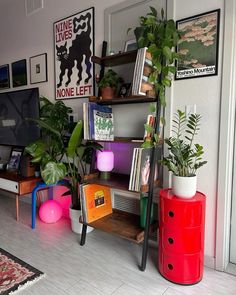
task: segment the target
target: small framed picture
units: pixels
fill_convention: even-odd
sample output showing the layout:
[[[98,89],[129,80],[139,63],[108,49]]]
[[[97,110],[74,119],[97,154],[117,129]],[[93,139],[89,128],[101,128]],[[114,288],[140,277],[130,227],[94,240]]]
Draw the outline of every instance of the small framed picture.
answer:
[[[10,88],[10,84],[9,71],[9,65],[7,64],[5,65],[0,66],[0,90]]]
[[[118,97],[126,97],[130,95],[131,83],[125,83],[123,84],[122,84],[119,90]]]
[[[7,168],[7,170],[12,171],[18,171],[19,167],[20,167],[20,163],[23,152],[23,148],[19,147],[20,148],[16,147],[13,147],[11,153],[9,162]]]
[[[24,59],[12,63],[12,77],[13,87],[15,87],[27,85],[27,72],[26,59]]]
[[[48,78],[47,77],[47,53],[45,53],[43,54],[38,55],[31,57],[30,58],[30,83],[33,84],[37,83],[46,82]]]
[[[136,50],[138,48],[137,43],[135,39],[131,39],[133,40],[129,40],[125,42],[124,52],[133,51],[131,50]]]

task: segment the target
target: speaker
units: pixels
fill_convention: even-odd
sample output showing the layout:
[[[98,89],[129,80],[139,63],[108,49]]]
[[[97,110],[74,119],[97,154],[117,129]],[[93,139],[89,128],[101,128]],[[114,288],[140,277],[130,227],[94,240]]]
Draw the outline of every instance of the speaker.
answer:
[[[30,177],[35,175],[35,166],[31,163],[30,158],[29,156],[25,155],[24,154],[21,158],[20,167],[20,175],[24,177]]]

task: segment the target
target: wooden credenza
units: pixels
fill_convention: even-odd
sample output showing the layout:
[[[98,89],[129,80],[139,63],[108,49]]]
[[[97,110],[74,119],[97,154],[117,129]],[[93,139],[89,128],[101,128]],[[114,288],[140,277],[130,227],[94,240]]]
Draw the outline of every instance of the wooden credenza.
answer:
[[[15,173],[7,172],[0,172],[0,189],[13,193],[16,197],[16,219],[18,222],[19,218],[19,197],[31,193],[34,188],[35,187],[37,182],[41,180],[39,177],[23,177]]]

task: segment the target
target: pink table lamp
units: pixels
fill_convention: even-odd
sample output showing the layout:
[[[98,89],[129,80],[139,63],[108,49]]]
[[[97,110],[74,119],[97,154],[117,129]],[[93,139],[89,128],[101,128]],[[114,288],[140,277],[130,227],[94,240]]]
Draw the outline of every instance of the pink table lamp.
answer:
[[[97,167],[100,172],[101,172],[100,177],[103,179],[109,179],[110,177],[110,171],[112,171],[114,167],[114,154],[112,151],[108,150],[103,150],[105,151],[98,151],[97,154]]]

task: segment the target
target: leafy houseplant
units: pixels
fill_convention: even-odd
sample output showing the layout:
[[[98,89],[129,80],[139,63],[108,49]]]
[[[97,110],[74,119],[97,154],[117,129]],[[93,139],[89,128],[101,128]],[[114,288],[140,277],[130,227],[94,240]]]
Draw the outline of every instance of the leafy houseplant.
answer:
[[[26,152],[31,155],[33,163],[37,163],[40,165],[41,175],[46,184],[55,184],[59,181],[67,177],[72,198],[72,208],[80,210],[80,201],[78,195],[78,183],[83,180],[83,178],[86,173],[86,164],[91,164],[91,156],[94,149],[98,149],[102,146],[94,142],[89,141],[84,144],[82,142],[82,122],[80,121],[76,124],[74,128],[67,144],[66,135],[69,131],[69,115],[72,111],[72,108],[66,106],[62,101],[58,101],[54,104],[44,97],[40,99],[41,106],[40,111],[40,118],[36,121],[42,129],[42,139],[32,143],[26,147]]]
[[[198,169],[208,162],[206,161],[202,161],[202,156],[204,152],[203,148],[200,144],[194,143],[194,139],[200,129],[200,124],[201,114],[191,114],[187,120],[185,113],[179,110],[174,116],[172,130],[175,135],[165,139],[165,143],[167,144],[169,152],[168,156],[163,158],[161,162],[163,165],[167,166],[168,170],[173,172],[174,176],[188,178],[195,177],[197,169]]]
[[[98,83],[98,87],[101,89],[102,97],[102,98],[107,99],[113,98],[116,90],[118,86],[118,84],[123,82],[123,80],[116,72],[111,69],[108,69],[108,70],[101,79]]]
[[[162,8],[161,14],[161,18],[158,17],[157,11],[154,7],[150,7],[150,12],[145,16],[140,16],[140,25],[134,29],[134,32],[137,42],[139,48],[147,47],[152,56],[152,61],[154,66],[154,70],[149,77],[149,81],[154,83],[157,96],[158,96],[162,105],[164,106],[166,105],[165,94],[165,88],[166,86],[170,87],[171,85],[172,75],[176,73],[176,68],[173,64],[174,61],[178,59],[178,54],[171,50],[176,46],[180,36],[178,31],[176,28],[174,20],[166,20],[164,17],[164,12]]]

